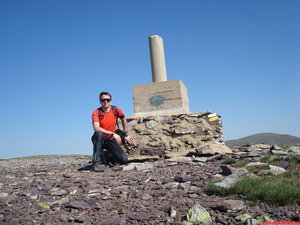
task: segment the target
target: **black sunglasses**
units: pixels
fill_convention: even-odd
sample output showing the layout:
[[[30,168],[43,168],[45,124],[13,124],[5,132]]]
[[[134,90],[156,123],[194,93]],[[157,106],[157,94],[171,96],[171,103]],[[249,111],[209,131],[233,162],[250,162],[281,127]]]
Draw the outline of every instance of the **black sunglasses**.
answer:
[[[107,101],[105,102],[110,102],[112,100],[110,99],[100,99],[102,102]]]

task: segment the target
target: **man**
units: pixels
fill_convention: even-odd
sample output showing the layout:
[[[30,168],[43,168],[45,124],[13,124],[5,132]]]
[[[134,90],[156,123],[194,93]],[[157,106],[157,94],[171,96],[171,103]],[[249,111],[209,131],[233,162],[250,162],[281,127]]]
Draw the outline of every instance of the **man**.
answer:
[[[93,128],[95,133],[92,137],[93,147],[93,168],[95,172],[103,172],[105,169],[107,164],[112,163],[116,163],[125,164],[129,161],[126,154],[120,145],[122,141],[121,137],[116,133],[116,127],[118,118],[120,118],[122,123],[124,134],[125,143],[133,144],[133,139],[129,136],[127,126],[127,122],[124,114],[121,109],[111,105],[112,101],[112,97],[110,93],[106,92],[100,92],[99,97],[101,107],[93,111],[92,116]],[[107,151],[103,151],[104,148]]]

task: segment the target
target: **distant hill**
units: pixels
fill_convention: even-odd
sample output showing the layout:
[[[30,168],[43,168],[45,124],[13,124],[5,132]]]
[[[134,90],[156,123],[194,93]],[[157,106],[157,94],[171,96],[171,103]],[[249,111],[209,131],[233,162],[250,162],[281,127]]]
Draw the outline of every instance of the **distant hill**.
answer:
[[[271,133],[258,133],[260,134],[256,134],[241,138],[240,139],[225,141],[226,145],[230,147],[237,146],[241,146],[247,144],[251,144],[249,145],[255,144],[259,144],[261,143],[273,145],[277,145],[281,144],[288,145],[300,144],[300,138],[295,136],[279,134]]]

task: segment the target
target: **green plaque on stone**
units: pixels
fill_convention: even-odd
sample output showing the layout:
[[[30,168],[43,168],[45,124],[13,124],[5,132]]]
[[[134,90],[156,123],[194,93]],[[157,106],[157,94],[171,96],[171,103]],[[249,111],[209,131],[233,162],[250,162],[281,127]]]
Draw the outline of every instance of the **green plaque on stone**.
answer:
[[[149,101],[152,106],[158,106],[164,103],[165,100],[164,97],[160,96],[154,96],[152,97],[151,97]]]

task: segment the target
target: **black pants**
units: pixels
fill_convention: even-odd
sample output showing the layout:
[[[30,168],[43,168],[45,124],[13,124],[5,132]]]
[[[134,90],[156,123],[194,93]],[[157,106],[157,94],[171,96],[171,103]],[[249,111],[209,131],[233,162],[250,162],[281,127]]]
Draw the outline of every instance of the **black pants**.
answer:
[[[115,139],[110,140],[105,136],[104,136],[102,132],[95,132],[93,136],[92,135],[93,149],[93,163],[98,162],[103,164],[107,164],[111,163],[113,164],[117,163],[122,164],[127,164],[128,160],[126,153],[124,151],[121,146],[117,143]],[[105,149],[108,151],[103,151],[103,149]]]

